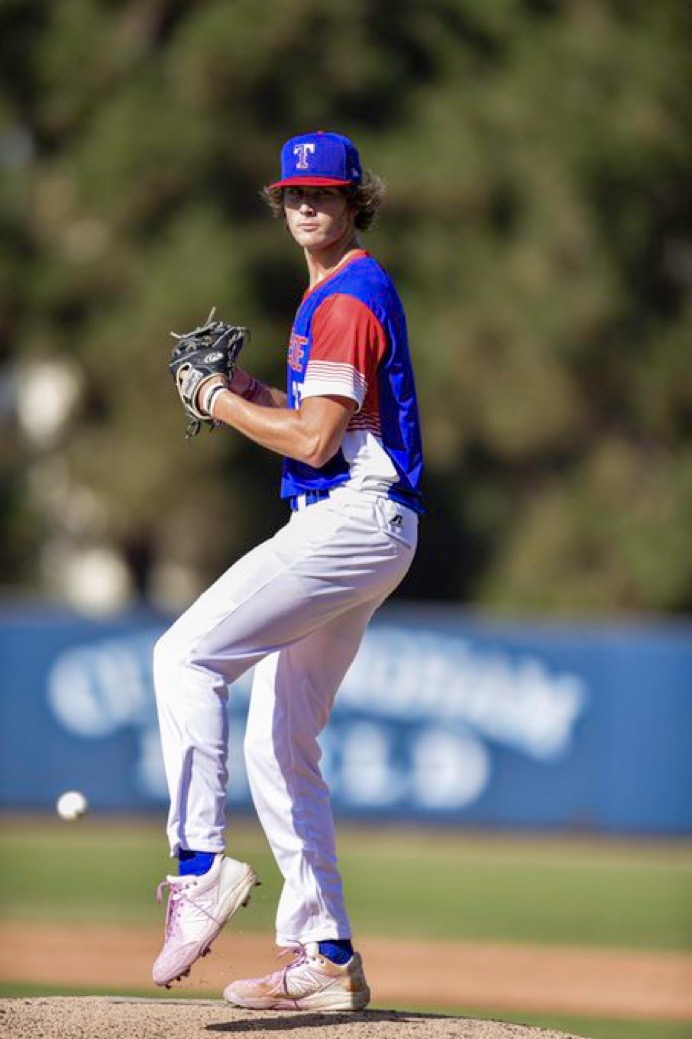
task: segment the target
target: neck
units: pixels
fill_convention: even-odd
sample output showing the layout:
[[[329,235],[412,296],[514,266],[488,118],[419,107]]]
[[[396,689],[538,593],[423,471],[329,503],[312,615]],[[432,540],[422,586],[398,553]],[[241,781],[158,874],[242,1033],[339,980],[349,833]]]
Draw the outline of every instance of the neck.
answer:
[[[331,274],[340,266],[356,251],[361,248],[356,235],[352,233],[346,240],[337,242],[323,250],[316,250],[304,249],[309,276],[309,288],[312,288]]]

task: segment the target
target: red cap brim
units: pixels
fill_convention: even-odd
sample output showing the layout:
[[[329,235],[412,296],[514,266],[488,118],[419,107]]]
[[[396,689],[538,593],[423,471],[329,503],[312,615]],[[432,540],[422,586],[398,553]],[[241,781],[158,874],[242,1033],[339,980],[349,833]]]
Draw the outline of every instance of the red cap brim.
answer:
[[[274,189],[292,186],[339,187],[351,186],[354,182],[347,180],[315,176],[297,176],[284,179],[268,185],[269,189]]]

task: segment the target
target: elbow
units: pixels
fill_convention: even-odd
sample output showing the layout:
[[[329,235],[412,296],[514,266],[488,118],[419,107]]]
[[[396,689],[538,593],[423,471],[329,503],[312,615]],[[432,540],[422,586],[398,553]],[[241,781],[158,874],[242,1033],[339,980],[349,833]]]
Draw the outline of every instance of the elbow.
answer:
[[[337,452],[340,445],[339,441],[333,440],[326,440],[318,436],[316,436],[306,443],[303,451],[300,460],[311,467],[316,469],[320,469],[332,459]]]
[[[320,469],[336,454],[336,448],[329,450],[321,448],[310,452],[300,459],[303,462],[313,468]]]

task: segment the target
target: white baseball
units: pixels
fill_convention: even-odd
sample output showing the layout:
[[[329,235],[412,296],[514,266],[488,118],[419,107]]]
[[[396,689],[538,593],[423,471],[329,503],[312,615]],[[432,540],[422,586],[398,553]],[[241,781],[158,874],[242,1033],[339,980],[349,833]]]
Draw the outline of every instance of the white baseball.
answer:
[[[60,796],[56,803],[56,810],[61,819],[68,821],[75,821],[84,815],[88,809],[88,802],[84,794],[78,791],[67,791]]]

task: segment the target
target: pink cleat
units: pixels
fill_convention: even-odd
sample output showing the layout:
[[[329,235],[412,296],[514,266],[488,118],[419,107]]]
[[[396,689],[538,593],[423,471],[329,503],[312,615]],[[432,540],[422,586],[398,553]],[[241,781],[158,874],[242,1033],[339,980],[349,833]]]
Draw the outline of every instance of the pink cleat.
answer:
[[[286,950],[295,953],[296,959],[286,967],[261,979],[242,980],[231,983],[224,991],[224,999],[231,1004],[249,1009],[343,1011],[364,1009],[370,1001],[370,991],[363,970],[360,954],[355,953],[346,965],[339,965],[320,955],[317,943],[310,943],[295,950]]]
[[[201,876],[169,876],[158,886],[157,897],[161,902],[164,887],[169,886],[169,899],[166,918],[164,945],[153,966],[152,978],[156,985],[169,987],[173,981],[187,975],[195,961],[209,952],[211,945],[229,919],[243,906],[248,904],[253,887],[260,883],[254,868],[219,853],[209,871]]]

